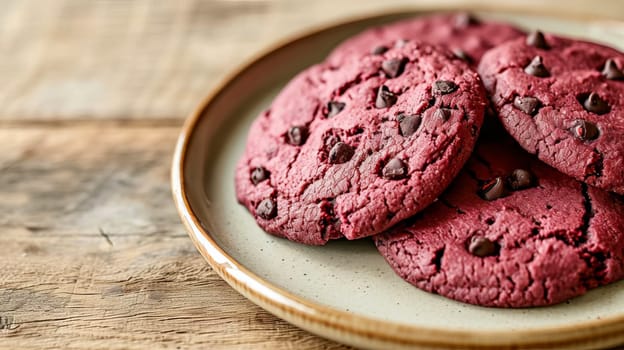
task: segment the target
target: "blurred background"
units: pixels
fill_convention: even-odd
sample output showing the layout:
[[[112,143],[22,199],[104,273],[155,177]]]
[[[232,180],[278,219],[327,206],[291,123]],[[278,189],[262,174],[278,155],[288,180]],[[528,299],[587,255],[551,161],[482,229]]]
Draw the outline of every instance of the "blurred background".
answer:
[[[375,14],[383,10],[432,5],[452,8],[465,0],[372,0],[348,1],[326,0],[311,1],[299,0],[191,0],[166,1],[134,0],[97,1],[73,0],[1,0],[0,5],[0,55],[0,120],[35,120],[53,118],[65,120],[86,119],[136,119],[181,120],[224,74],[262,48],[317,25],[332,23],[340,19]],[[510,0],[504,1],[472,0],[482,7],[518,7],[539,12],[570,13],[580,16],[624,17],[624,0],[570,0],[564,1]]]
[[[221,280],[196,251],[181,224],[171,199],[169,180],[170,159],[183,120],[227,73],[269,46],[321,25],[389,10],[435,5],[451,9],[467,2],[483,7],[523,8],[532,12],[567,13],[577,17],[624,19],[624,1],[544,0],[471,1],[453,0],[314,0],[189,0],[167,1],[145,0],[0,0],[0,349],[36,349],[87,348],[92,349],[199,348],[336,349],[346,348],[293,327],[249,302]]]

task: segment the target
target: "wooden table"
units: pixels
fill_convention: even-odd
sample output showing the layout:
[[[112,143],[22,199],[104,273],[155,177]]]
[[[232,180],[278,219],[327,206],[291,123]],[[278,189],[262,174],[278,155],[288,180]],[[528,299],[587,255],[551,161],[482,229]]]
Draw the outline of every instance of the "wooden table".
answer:
[[[179,220],[170,196],[169,179],[170,159],[180,125],[189,112],[224,74],[266,45],[294,33],[350,15],[365,14],[412,1],[275,1],[168,1],[0,0],[0,227],[0,349],[112,348],[116,349],[247,348],[296,349],[309,348],[340,349],[347,348],[310,334],[274,317],[242,297],[217,276],[196,251]],[[612,0],[590,10],[597,14],[623,15],[624,3]],[[565,3],[569,11],[583,13],[582,0],[549,3],[553,8]],[[448,4],[456,1],[427,1]]]

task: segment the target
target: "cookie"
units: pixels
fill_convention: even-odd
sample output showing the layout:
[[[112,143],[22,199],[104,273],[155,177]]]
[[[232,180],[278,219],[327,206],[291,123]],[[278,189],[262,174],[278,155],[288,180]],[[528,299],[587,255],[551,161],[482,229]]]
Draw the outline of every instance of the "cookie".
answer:
[[[411,43],[399,48],[393,48],[380,55],[369,55],[339,67],[323,64],[311,67],[294,78],[277,96],[270,107],[255,120],[249,132],[245,151],[237,167],[235,181],[237,198],[254,216],[260,226],[267,232],[306,244],[322,245],[331,239],[343,237],[354,239],[375,234],[416,213],[431,203],[455,177],[471,152],[481,124],[487,99],[478,75],[450,52],[442,52],[429,45]]]
[[[354,56],[360,57],[370,53],[382,53],[396,45],[403,45],[407,41],[413,40],[422,41],[436,45],[443,45],[451,50],[459,57],[473,65],[477,64],[484,53],[491,48],[511,39],[523,36],[524,32],[510,25],[497,22],[480,20],[468,13],[449,13],[413,18],[369,29],[345,41],[333,50],[327,59],[330,63],[339,64]]]
[[[556,304],[582,294],[593,288],[624,278],[624,202],[619,195],[589,186],[557,171],[526,153],[509,138],[508,140],[480,140],[474,154],[452,185],[436,202],[409,222],[374,237],[378,249],[398,275],[419,288],[460,301],[483,306],[506,307],[524,307]]]
[[[502,45],[486,53],[481,62],[479,69],[500,119],[508,132],[529,152],[537,155],[540,159],[564,173],[588,184],[624,195],[624,64],[624,54],[614,49],[592,43],[535,32],[527,36]]]

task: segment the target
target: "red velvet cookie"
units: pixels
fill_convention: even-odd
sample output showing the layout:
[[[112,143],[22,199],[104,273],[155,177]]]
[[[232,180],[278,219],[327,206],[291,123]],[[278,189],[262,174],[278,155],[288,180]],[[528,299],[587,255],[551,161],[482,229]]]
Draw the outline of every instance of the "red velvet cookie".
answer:
[[[535,32],[525,38],[521,38],[502,45],[486,53],[479,66],[479,71],[489,92],[500,119],[508,132],[528,151],[562,172],[588,184],[624,195],[624,53],[598,44],[547,35]]]
[[[435,203],[414,218],[374,238],[378,249],[398,275],[419,288],[460,301],[483,306],[510,307],[542,306],[559,303],[596,287],[624,278],[624,203],[621,196],[579,182],[553,169],[524,152],[510,139],[506,141],[480,140],[474,154],[452,185]]]
[[[511,25],[498,22],[480,20],[466,13],[450,13],[418,17],[400,21],[382,26],[369,29],[345,41],[333,50],[326,61],[335,64],[339,64],[354,56],[361,57],[369,53],[382,53],[390,47],[404,44],[405,40],[415,40],[446,47],[453,51],[457,56],[467,61],[472,65],[477,65],[481,57],[487,50],[504,42],[522,36],[524,33]]]
[[[378,233],[424,209],[448,186],[470,155],[481,125],[487,100],[479,76],[450,52],[442,52],[430,45],[410,43],[378,55],[367,55],[338,67],[326,64],[311,67],[294,78],[280,93],[269,108],[255,120],[249,132],[246,149],[236,169],[236,191],[239,202],[248,208],[262,228],[268,232],[301,243],[319,245],[336,238],[356,239]]]

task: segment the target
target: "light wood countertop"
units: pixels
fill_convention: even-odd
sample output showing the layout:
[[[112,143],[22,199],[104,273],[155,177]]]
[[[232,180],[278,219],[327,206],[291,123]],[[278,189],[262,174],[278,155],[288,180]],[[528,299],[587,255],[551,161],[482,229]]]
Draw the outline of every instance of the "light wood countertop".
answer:
[[[344,349],[348,348],[318,337],[278,319],[245,299],[219,278],[197,252],[179,220],[170,195],[169,170],[174,144],[183,120],[225,74],[269,44],[319,25],[355,15],[373,14],[384,9],[415,5],[415,1],[291,1],[263,0],[164,1],[0,0],[0,227],[0,349],[185,349],[190,348],[231,349]],[[562,7],[579,15],[603,15],[624,18],[624,1],[591,1],[572,0],[547,2],[550,8]],[[513,0],[508,6],[535,6],[543,1]],[[439,3],[447,7],[459,1],[425,1],[418,4]],[[472,1],[487,6],[488,1]]]

